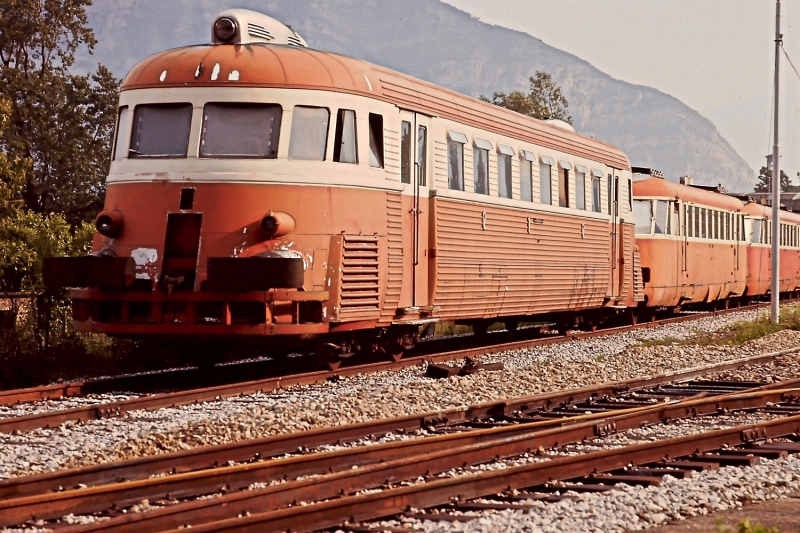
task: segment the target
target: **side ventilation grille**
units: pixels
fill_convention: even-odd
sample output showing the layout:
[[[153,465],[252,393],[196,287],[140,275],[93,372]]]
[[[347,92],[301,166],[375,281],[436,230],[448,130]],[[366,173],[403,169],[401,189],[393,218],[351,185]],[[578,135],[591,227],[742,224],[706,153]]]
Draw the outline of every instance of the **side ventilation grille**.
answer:
[[[274,38],[267,29],[260,25],[252,23],[247,23],[248,34],[253,37],[264,39],[268,41],[273,40]]]
[[[379,308],[379,259],[378,236],[344,236],[343,246],[341,296],[341,313],[347,315],[368,312],[376,312]]]
[[[307,46],[299,39],[293,36],[288,36],[287,41],[289,45],[306,47],[304,46]]]

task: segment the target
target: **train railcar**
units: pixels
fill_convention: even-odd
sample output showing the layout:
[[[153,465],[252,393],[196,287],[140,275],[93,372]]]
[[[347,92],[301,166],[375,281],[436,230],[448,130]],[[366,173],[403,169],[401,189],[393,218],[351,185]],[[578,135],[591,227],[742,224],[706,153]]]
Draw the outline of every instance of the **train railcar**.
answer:
[[[642,276],[644,280],[645,305],[649,307],[673,307],[728,299],[743,296],[748,279],[748,245],[746,241],[744,204],[737,198],[667,181],[660,174],[649,169],[634,168],[633,201],[636,239],[642,263]]]
[[[345,56],[309,49],[295,32],[271,18],[244,10],[229,10],[214,19],[211,45],[190,46],[155,54],[135,66],[122,82],[116,137],[103,212],[99,216],[91,257],[49,259],[45,265],[46,282],[51,288],[72,287],[75,330],[137,337],[170,336],[203,341],[213,338],[268,338],[272,347],[326,346],[331,361],[366,346],[395,355],[412,343],[421,325],[447,319],[470,323],[479,331],[497,319],[512,326],[527,316],[547,317],[566,326],[633,306],[643,298],[631,214],[631,176],[629,160],[619,149],[574,132],[569,125],[535,120],[385,68]]]
[[[772,208],[755,202],[747,202],[744,206],[746,217],[746,234],[748,242],[748,270],[746,292],[747,297],[763,296],[770,293],[772,280]],[[779,283],[780,291],[786,293],[800,289],[800,227],[800,215],[781,210],[780,215],[780,279]]]

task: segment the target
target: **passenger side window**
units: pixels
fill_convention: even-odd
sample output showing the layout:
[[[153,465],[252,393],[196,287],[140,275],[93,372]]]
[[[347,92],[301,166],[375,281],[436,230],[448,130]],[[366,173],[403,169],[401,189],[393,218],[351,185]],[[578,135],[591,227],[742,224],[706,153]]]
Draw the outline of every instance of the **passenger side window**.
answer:
[[[417,162],[419,170],[419,186],[426,187],[426,182],[427,144],[427,128],[424,126],[418,126],[417,143]]]
[[[633,205],[633,210],[632,210],[635,226],[635,234],[646,235],[651,233],[651,228],[653,215],[652,210],[652,200],[636,200]]]
[[[551,172],[552,164],[543,159],[540,165],[540,203],[549,205],[552,204],[552,193]]]
[[[476,147],[475,147],[473,152],[474,164],[474,187],[475,193],[487,195],[489,193],[488,180],[488,150]]]
[[[297,106],[293,109],[289,151],[289,159],[323,161],[325,157],[330,112],[327,108],[303,106]]]
[[[340,109],[337,114],[337,120],[335,132],[334,151],[333,158],[335,162],[349,163],[354,165],[358,163],[357,151],[356,128],[356,121],[355,110]]]
[[[600,213],[601,211],[601,177],[592,177],[592,208],[593,212]]]
[[[659,200],[656,202],[655,225],[655,234],[669,234],[669,219],[670,211],[668,202],[663,200]]]
[[[369,113],[368,117],[369,127],[369,146],[370,152],[369,163],[371,167],[378,168],[384,168],[384,139],[383,116],[378,114]]]
[[[761,244],[761,235],[762,231],[761,229],[762,223],[762,219],[753,219],[752,234],[751,239],[753,244]]]
[[[499,196],[505,198],[512,198],[512,161],[511,156],[500,153],[498,153],[498,180]]]
[[[447,143],[448,149],[448,189],[464,191],[464,175],[463,152],[464,142],[466,142],[466,137],[460,134],[464,141],[459,143],[460,139],[448,139]]]
[[[686,218],[685,225],[686,237],[694,237],[693,224],[693,208],[687,205],[685,208],[685,216]]]
[[[532,201],[532,162],[526,159],[522,159],[520,162],[520,199],[528,202]]]
[[[585,172],[576,171],[575,176],[576,200],[576,206],[578,209],[585,210],[586,209],[585,194]]]
[[[559,207],[569,207],[569,173],[571,169],[570,163],[563,161],[559,161],[560,168],[559,175],[559,181],[558,185],[559,191]]]
[[[412,147],[411,128],[411,123],[407,121],[401,121],[401,182],[409,184],[411,183],[411,151]]]

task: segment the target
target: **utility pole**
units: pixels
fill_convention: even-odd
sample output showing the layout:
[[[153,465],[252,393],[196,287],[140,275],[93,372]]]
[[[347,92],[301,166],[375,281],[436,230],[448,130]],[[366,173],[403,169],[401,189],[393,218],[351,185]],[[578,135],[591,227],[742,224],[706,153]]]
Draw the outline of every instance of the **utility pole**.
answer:
[[[771,298],[771,320],[775,323],[779,322],[780,264],[779,258],[780,240],[780,220],[779,216],[780,204],[780,170],[779,147],[779,57],[782,38],[780,31],[780,0],[776,0],[775,64],[774,89],[774,141],[772,159],[772,271]]]

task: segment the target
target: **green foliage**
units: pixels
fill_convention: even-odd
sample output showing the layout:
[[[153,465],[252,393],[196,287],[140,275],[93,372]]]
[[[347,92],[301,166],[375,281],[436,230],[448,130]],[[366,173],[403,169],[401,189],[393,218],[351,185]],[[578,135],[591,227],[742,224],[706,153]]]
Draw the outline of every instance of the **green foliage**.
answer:
[[[92,31],[87,25],[86,6],[91,5],[91,0],[0,0],[0,95],[12,102],[9,123],[0,136],[0,150],[8,154],[11,160],[29,161],[21,194],[27,208],[38,213],[62,212],[69,223],[75,225],[92,218],[101,207],[116,118],[116,104],[119,81],[101,64],[94,73],[82,76],[68,72],[78,46],[86,45],[91,50],[95,43]]]
[[[491,99],[481,94],[480,99],[525,115],[542,120],[553,119],[559,119],[572,124],[572,119],[568,111],[568,102],[561,89],[552,79],[551,75],[541,71],[536,71],[534,76],[529,78],[530,85],[528,94],[516,90],[509,93],[495,92]]]
[[[113,354],[126,346],[102,336],[78,335],[72,329],[71,307],[65,296],[45,293],[41,278],[43,257],[81,255],[90,252],[93,229],[90,222],[102,205],[116,115],[116,104],[119,81],[101,64],[95,72],[82,76],[69,72],[77,48],[84,45],[91,49],[96,44],[84,10],[92,0],[0,0],[0,197],[0,372],[0,387],[24,386],[60,378],[74,377],[112,367]]]
[[[768,528],[760,524],[751,525],[749,517],[745,519],[737,525],[736,533],[780,533],[780,529],[776,527],[772,527]],[[723,523],[721,518],[716,518],[716,533],[734,533],[730,528],[724,528]]]
[[[762,166],[759,172],[758,180],[754,188],[754,192],[765,193],[771,191],[772,170],[764,166]],[[790,179],[782,169],[780,175],[780,188],[782,192],[787,192],[793,189]]]

